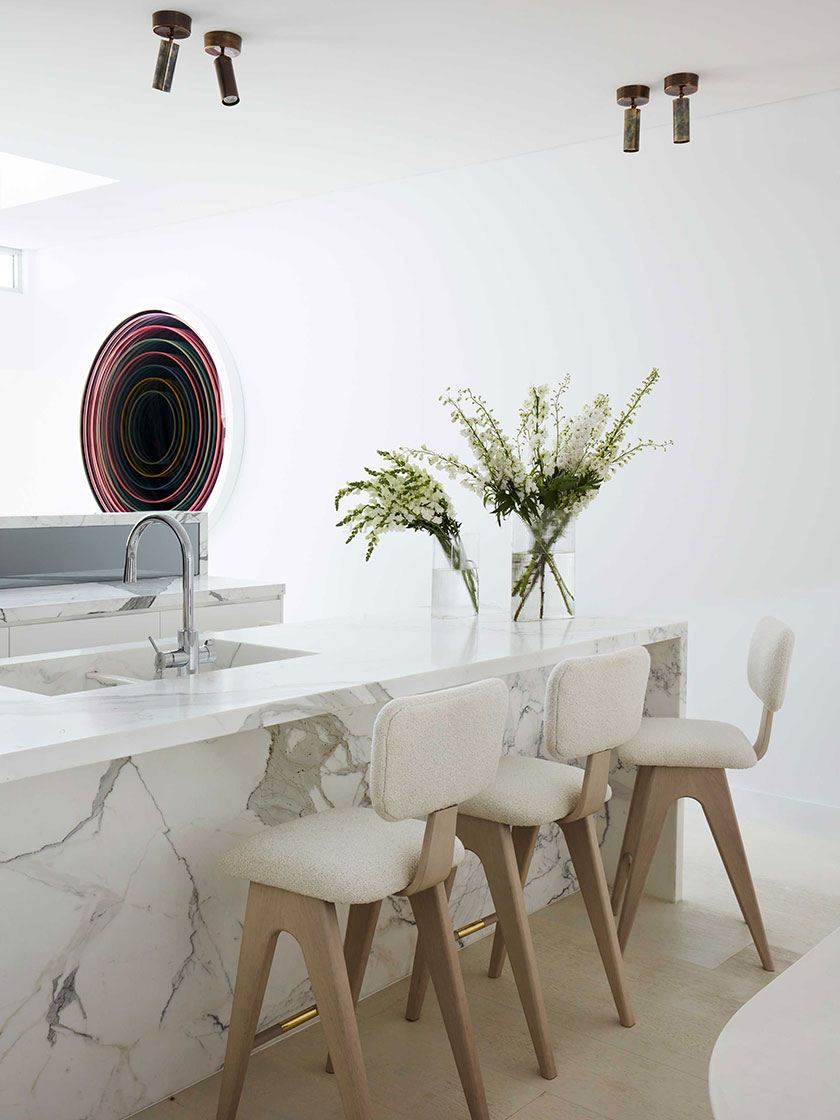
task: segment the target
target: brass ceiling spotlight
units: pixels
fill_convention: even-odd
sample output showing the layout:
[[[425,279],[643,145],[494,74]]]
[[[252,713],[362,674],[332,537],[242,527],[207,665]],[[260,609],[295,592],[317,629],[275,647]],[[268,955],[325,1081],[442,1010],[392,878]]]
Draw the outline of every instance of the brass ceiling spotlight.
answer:
[[[153,32],[164,40],[160,45],[152,84],[152,88],[165,92],[170,92],[179,48],[177,40],[189,38],[191,31],[191,17],[183,12],[171,10],[161,10],[153,13]]]
[[[646,105],[650,98],[650,87],[638,84],[619,87],[616,92],[616,100],[619,105],[625,107],[624,122],[624,152],[639,152],[640,120],[640,106]]]
[[[697,92],[699,81],[698,74],[685,72],[672,74],[664,79],[664,92],[676,99],[673,104],[673,143],[687,143],[690,139],[690,121],[688,96]]]
[[[204,34],[204,51],[213,57],[218,82],[223,105],[230,106],[238,104],[240,100],[235,77],[232,59],[239,56],[241,52],[242,40],[241,35],[228,31],[211,31]]]

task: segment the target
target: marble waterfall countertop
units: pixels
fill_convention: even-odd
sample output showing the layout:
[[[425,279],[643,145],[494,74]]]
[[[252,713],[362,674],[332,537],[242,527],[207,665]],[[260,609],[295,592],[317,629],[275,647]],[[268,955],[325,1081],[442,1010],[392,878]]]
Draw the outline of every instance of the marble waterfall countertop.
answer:
[[[390,697],[497,675],[505,680],[510,700],[501,750],[532,757],[540,753],[546,680],[557,660],[645,643],[652,656],[645,706],[651,715],[680,716],[684,708],[686,629],[682,623],[652,619],[580,618],[564,622],[512,624],[508,617],[484,615],[474,622],[432,621],[426,611],[411,616],[278,625],[234,632],[240,642],[275,647],[269,651],[231,644],[231,630],[217,639],[218,666],[246,663],[188,678],[153,681],[151,648],[140,644],[0,662],[0,942],[0,1118],[6,1120],[121,1120],[218,1070],[224,1055],[247,889],[245,882],[219,873],[218,859],[232,845],[273,825],[328,808],[367,804],[372,731],[378,712]],[[408,900],[397,895],[383,903],[362,996],[410,972],[416,934]],[[552,823],[541,829],[525,890],[530,913],[578,889],[562,830]],[[276,953],[261,1013],[262,1028],[314,1002],[301,955],[284,938]],[[613,794],[595,826],[607,868],[615,866],[634,778],[616,761],[609,778]],[[470,852],[458,871],[450,901],[453,923],[463,926],[493,909],[482,867]],[[679,898],[680,832],[678,815],[670,815],[647,886],[665,898]],[[594,1015],[614,1016],[608,989],[601,979],[592,994]],[[101,688],[109,677],[141,676],[148,682]],[[311,652],[277,661],[282,649]]]
[[[8,588],[0,590],[0,625],[75,620],[136,610],[162,610],[179,608],[182,601],[181,576],[141,579],[131,585],[123,582],[84,582],[43,586]],[[240,603],[282,598],[285,592],[285,584],[202,574],[195,577],[195,603],[197,607],[228,603]]]
[[[643,618],[586,618],[540,623],[514,623],[500,614],[467,621],[437,621],[420,611],[413,615],[386,619],[370,617],[280,625],[224,632],[223,639],[308,654],[270,662],[211,671],[189,678],[174,678],[51,696],[0,686],[0,783],[128,756],[379,703],[396,696],[544,667],[566,657],[684,638],[685,622]],[[0,660],[0,671],[15,668],[49,680],[50,665],[69,657],[67,653]],[[137,650],[137,642],[110,650]],[[79,651],[94,660],[97,650]]]

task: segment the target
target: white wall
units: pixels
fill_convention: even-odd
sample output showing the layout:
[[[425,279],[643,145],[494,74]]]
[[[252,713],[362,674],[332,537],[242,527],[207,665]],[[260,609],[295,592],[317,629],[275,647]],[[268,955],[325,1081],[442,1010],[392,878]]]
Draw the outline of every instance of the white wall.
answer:
[[[40,501],[43,497],[43,478],[39,477],[34,484],[34,491],[30,492],[30,481],[24,476],[33,474],[28,451],[28,438],[17,418],[30,411],[33,401],[38,398],[33,384],[34,372],[34,322],[35,304],[33,298],[6,291],[0,291],[0,469],[0,509]],[[27,270],[26,279],[31,279]]]
[[[830,648],[839,617],[836,441],[840,399],[837,252],[840,94],[833,93],[696,122],[691,145],[674,147],[666,130],[643,130],[642,151],[632,158],[621,153],[618,138],[296,203],[38,253],[37,349],[29,408],[42,419],[30,442],[35,482],[21,489],[19,462],[8,446],[0,448],[3,512],[93,508],[78,456],[77,415],[86,369],[104,331],[135,302],[174,297],[216,324],[237,360],[246,401],[247,441],[239,485],[211,540],[215,571],[285,578],[290,618],[353,612],[428,601],[429,546],[423,540],[395,537],[365,567],[361,547],[341,546],[331,502],[336,487],[374,460],[374,449],[421,442],[455,447],[456,436],[435,397],[446,386],[472,385],[510,421],[528,383],[574,373],[574,400],[581,402],[603,388],[622,399],[654,364],[664,377],[636,429],[647,436],[675,438],[673,450],[638,459],[600,495],[578,526],[578,597],[580,613],[668,612],[691,620],[691,712],[757,726],[758,712],[743,677],[746,648],[753,620],[769,610],[791,621],[799,637],[790,695],[767,760],[739,780],[748,787],[839,805]],[[467,529],[481,529],[483,598],[505,602],[508,537],[474,501],[457,493]]]

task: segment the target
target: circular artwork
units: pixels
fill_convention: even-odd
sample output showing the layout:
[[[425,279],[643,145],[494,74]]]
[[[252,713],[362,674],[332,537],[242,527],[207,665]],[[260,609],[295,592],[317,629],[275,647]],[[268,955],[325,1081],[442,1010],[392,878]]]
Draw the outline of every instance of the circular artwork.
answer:
[[[130,316],[112,331],[98,351],[88,376],[82,404],[81,435],[85,471],[97,502],[103,511],[120,512],[160,509],[203,510],[221,471],[225,439],[224,413],[218,371],[209,350],[195,330],[177,316],[153,309]]]

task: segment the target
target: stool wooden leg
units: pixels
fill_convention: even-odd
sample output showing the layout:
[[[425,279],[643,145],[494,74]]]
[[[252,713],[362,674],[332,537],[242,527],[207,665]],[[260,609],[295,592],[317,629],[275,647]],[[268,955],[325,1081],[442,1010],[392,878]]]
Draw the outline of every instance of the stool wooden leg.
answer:
[[[318,1010],[335,1070],[339,1091],[347,1120],[372,1120],[373,1112],[359,1038],[353,998],[343,954],[335,904],[284,892],[289,900],[289,928],[300,944],[311,981]]]
[[[618,938],[621,951],[625,949],[668,812],[673,801],[680,796],[679,774],[666,767],[650,767],[650,774],[640,807],[639,837],[629,870],[625,894],[618,924]]]
[[[458,961],[444,885],[440,883],[409,898],[422,942],[424,956],[429,968],[472,1120],[489,1120],[489,1114],[460,967]]]
[[[749,928],[762,964],[765,970],[774,971],[774,965],[731,796],[725,770],[705,770],[701,787],[696,795],[701,804],[744,918]]]
[[[631,865],[636,856],[644,815],[644,811],[651,771],[651,767],[640,767],[637,772],[625,827],[620,856],[613,885],[611,901],[613,915],[619,915],[627,884]]]
[[[277,892],[261,884],[252,883],[249,892],[239,957],[232,1012],[227,1043],[216,1120],[234,1120],[237,1112],[277,940],[280,930]]]
[[[349,912],[344,944],[344,957],[347,969],[353,1003],[357,1006],[367,966],[378,919],[382,904],[381,900],[367,904],[351,905]],[[325,1068],[328,1073],[334,1073],[331,1059],[328,1053]]]
[[[578,878],[580,888],[622,1025],[629,1027],[634,1026],[635,1020],[625,974],[623,961],[610,904],[609,895],[596,832],[594,815],[590,815],[569,824],[561,825]]]
[[[555,1078],[557,1073],[536,959],[511,832],[508,826],[487,820],[458,815],[458,834],[466,847],[477,855],[482,863],[496,910],[498,926],[503,932],[517,987],[542,1076],[547,1079]]]
[[[539,826],[514,826],[512,830],[513,844],[522,888],[524,889],[539,833]],[[506,951],[503,931],[501,925],[497,924],[494,936],[488,972],[489,978],[499,978],[503,970],[506,957]]]
[[[424,958],[422,945],[419,936],[416,946],[405,1015],[407,1021],[416,1021],[420,1018],[430,976],[428,968]],[[447,902],[451,896],[457,869],[453,867],[444,885]]]

